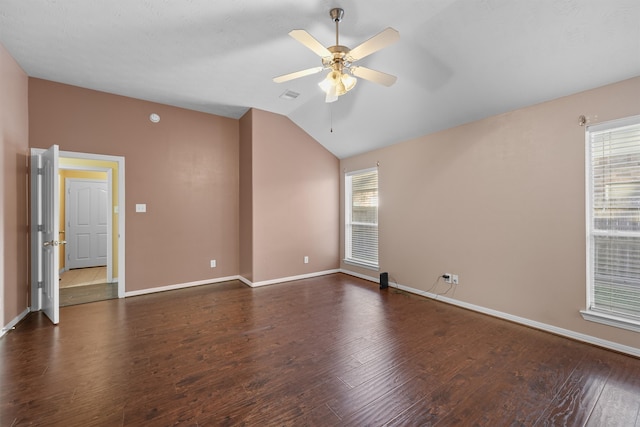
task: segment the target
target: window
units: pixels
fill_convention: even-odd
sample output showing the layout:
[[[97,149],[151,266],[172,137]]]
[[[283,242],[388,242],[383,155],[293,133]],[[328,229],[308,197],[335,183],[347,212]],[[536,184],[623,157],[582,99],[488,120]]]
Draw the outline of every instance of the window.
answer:
[[[378,269],[378,169],[368,169],[345,174],[345,262],[373,269]]]
[[[640,331],[640,116],[629,119],[590,127],[587,131],[587,225],[588,243],[587,277],[588,283],[587,310],[582,312],[585,319],[633,330]]]

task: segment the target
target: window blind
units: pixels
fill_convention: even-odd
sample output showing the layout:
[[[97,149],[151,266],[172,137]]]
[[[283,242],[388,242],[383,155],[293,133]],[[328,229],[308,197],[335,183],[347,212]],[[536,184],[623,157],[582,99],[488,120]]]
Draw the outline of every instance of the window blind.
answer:
[[[347,260],[373,267],[378,267],[378,174],[377,169],[353,173],[346,175],[345,186],[347,198],[346,227],[346,249],[345,254]]]
[[[590,157],[590,229],[591,273],[589,290],[590,298],[589,309],[616,316],[620,316],[640,322],[640,122],[632,124],[589,131]]]

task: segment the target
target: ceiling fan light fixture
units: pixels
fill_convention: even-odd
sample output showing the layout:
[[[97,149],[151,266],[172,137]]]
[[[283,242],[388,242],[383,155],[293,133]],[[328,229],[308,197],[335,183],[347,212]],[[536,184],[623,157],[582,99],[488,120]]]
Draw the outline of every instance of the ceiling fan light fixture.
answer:
[[[335,85],[335,91],[337,96],[345,95],[344,94],[348,92],[347,91],[344,84],[343,84],[341,80],[339,80]]]
[[[318,83],[320,87],[326,94],[326,102],[333,102],[337,100],[339,96],[343,95],[355,87],[358,79],[347,73],[343,73],[337,70],[332,70],[327,75],[325,79]]]
[[[357,82],[357,80],[355,77],[348,73],[343,73],[341,79],[342,83],[345,87],[345,91],[347,92],[354,88]]]
[[[340,73],[338,71],[332,70],[327,75],[322,81],[318,83],[318,84],[322,90],[326,93],[330,90],[331,87],[335,86],[336,82],[338,81],[340,77]]]
[[[336,91],[336,86],[334,85],[330,87],[326,93],[325,101],[326,103],[330,103],[334,102],[338,100],[338,95]]]
[[[328,73],[325,79],[318,83],[318,86],[325,92],[326,96],[325,100],[327,103],[336,101],[338,99],[337,88],[337,84],[340,80],[340,74],[337,70],[333,70]]]

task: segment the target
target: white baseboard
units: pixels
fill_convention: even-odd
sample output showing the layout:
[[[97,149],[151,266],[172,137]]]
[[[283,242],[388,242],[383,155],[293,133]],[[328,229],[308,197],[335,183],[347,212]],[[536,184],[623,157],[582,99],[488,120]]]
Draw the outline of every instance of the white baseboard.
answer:
[[[0,337],[4,336],[8,331],[14,328],[16,324],[17,324],[30,312],[30,308],[28,307],[5,326],[0,330]]]
[[[628,354],[636,357],[640,357],[640,348],[632,347],[562,328],[495,310],[436,294],[424,291],[407,286],[392,282],[389,282],[389,286],[428,298],[435,299],[439,301],[509,321],[562,336],[622,353]],[[346,270],[342,269],[339,272],[373,282],[379,283],[379,279],[367,276]]]
[[[243,276],[239,276],[239,280],[245,284],[246,285],[252,287],[252,282],[244,277]]]
[[[295,276],[293,276],[257,282],[252,282],[247,279],[243,277],[240,277],[239,280],[251,287],[256,287],[265,286],[273,284],[283,283],[298,280],[316,277],[340,272],[340,269],[334,269],[332,270],[328,270]]]
[[[341,271],[337,269],[335,270],[330,270],[282,278],[259,282],[254,283],[241,276],[231,276],[213,279],[210,279],[166,286],[125,292],[125,297],[135,296],[153,293],[186,288],[235,280],[239,280],[251,287],[256,287],[263,286],[314,277],[336,273]]]
[[[379,278],[377,277],[373,277],[362,274],[347,270],[343,269],[340,269],[339,272],[356,277],[360,278],[364,280],[370,281],[375,283],[379,283]]]
[[[129,297],[153,293],[186,288],[191,287],[224,282],[234,280],[240,279],[240,276],[229,276],[227,277],[217,278],[184,283],[164,286],[133,291],[125,292],[125,297]]]

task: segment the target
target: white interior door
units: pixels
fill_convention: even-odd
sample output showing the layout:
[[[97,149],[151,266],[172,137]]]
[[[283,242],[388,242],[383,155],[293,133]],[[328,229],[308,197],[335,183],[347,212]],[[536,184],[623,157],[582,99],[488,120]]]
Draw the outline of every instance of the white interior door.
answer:
[[[38,225],[40,237],[42,259],[40,276],[41,280],[39,285],[42,290],[42,309],[54,324],[59,324],[59,244],[64,243],[59,241],[59,187],[58,164],[58,146],[54,145],[40,155],[41,161],[38,174],[40,193],[38,197],[41,201],[41,221]]]
[[[102,266],[106,266],[108,262],[108,217],[111,213],[108,201],[108,194],[107,182],[103,180],[77,179],[65,179],[66,193],[66,227],[65,234],[67,242],[66,250],[67,258],[64,266],[69,269]]]

